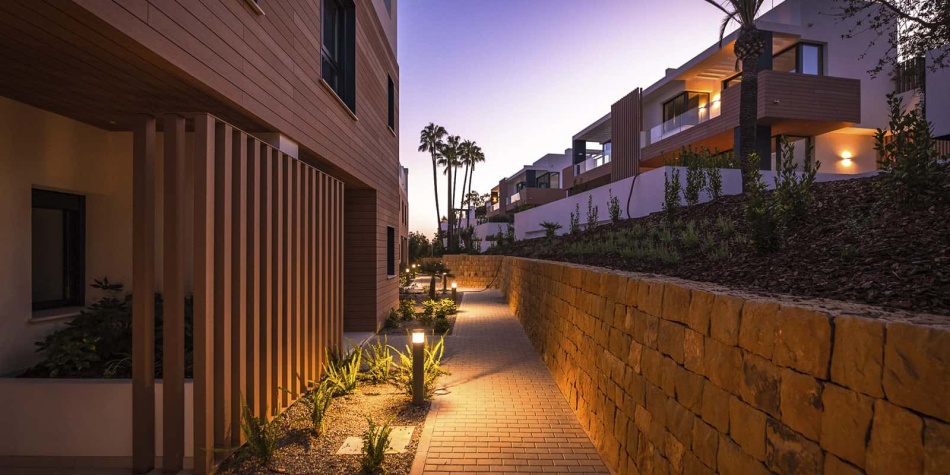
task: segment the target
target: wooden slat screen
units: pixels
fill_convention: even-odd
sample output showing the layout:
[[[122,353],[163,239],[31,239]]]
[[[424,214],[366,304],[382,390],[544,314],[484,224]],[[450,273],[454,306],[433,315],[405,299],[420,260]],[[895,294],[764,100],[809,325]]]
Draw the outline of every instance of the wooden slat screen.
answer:
[[[136,398],[133,413],[136,470],[150,469],[154,459],[154,361],[150,336],[154,334],[151,298],[155,272],[153,234],[157,219],[165,219],[163,278],[168,297],[179,294],[186,279],[181,257],[190,245],[194,251],[194,474],[210,474],[227,449],[241,444],[240,424],[242,399],[259,416],[273,417],[294,401],[282,388],[300,393],[308,389],[307,381],[319,379],[326,348],[338,349],[342,339],[342,242],[343,183],[212,116],[194,115],[194,235],[181,235],[187,207],[184,198],[184,117],[165,116],[165,187],[163,216],[154,217],[155,183],[155,119],[144,119],[135,132],[134,235],[135,277],[133,375]],[[183,462],[184,424],[175,423],[184,416],[183,358],[165,358],[165,374],[174,376],[163,392],[164,416],[164,468],[180,468]],[[184,315],[176,306],[165,306],[172,318],[165,317],[164,355],[177,355],[184,347]]]

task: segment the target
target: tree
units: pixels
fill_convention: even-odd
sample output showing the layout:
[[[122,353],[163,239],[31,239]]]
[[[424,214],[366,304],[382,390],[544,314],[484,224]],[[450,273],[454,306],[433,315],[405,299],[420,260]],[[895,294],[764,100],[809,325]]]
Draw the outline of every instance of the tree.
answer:
[[[483,151],[479,146],[475,145],[472,155],[471,160],[470,167],[468,170],[469,177],[468,182],[468,190],[470,194],[473,183],[472,183],[475,166],[479,163],[485,162],[485,155]]]
[[[440,227],[440,218],[439,201],[437,181],[437,169],[443,137],[448,134],[446,129],[433,123],[429,123],[420,133],[420,143],[418,151],[423,152],[429,152],[432,160],[434,193],[437,216],[437,232]]]
[[[408,246],[409,262],[414,263],[424,257],[430,257],[432,254],[432,248],[428,238],[423,233],[411,232],[408,241]]]
[[[755,153],[757,121],[757,62],[766,49],[765,37],[755,24],[755,20],[764,0],[726,0],[722,6],[714,0],[705,0],[726,14],[720,28],[720,48],[727,28],[732,21],[739,23],[739,32],[733,48],[735,56],[742,67],[740,98],[739,129],[740,140],[739,147],[739,159],[742,172],[743,190],[747,190],[750,180],[749,168],[751,154]]]
[[[461,147],[461,141],[460,137],[456,135],[448,136],[446,141],[440,148],[440,158],[438,164],[445,167],[444,173],[447,175],[447,193],[448,215],[447,237],[448,241],[447,248],[449,252],[453,252],[456,248],[454,240],[455,213],[453,209],[454,198],[453,177],[453,169],[458,166]]]
[[[841,37],[851,38],[872,30],[878,39],[870,42],[869,48],[882,38],[886,38],[889,48],[869,72],[873,76],[885,69],[887,65],[897,65],[899,61],[909,58],[930,57],[929,67],[932,72],[950,66],[950,2],[934,0],[833,0],[834,8],[831,13],[845,20],[851,19],[856,20]]]
[[[472,165],[474,156],[478,148],[474,141],[466,140],[461,144],[460,165],[464,165],[465,169],[463,173],[463,183],[461,191],[460,204],[459,209],[464,208],[464,206],[467,194],[466,189],[468,182],[469,170]],[[457,175],[456,177],[456,184],[457,182]]]
[[[481,195],[476,191],[469,191],[466,195],[463,201],[463,205],[479,207],[485,204],[485,195]]]

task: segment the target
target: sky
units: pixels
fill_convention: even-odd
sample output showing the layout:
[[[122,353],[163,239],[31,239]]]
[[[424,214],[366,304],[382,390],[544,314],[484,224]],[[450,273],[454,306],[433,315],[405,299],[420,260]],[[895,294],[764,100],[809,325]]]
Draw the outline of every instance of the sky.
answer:
[[[478,143],[487,159],[475,169],[473,190],[485,194],[503,178],[548,153],[562,153],[571,146],[572,136],[610,111],[611,105],[637,87],[646,88],[664,76],[666,68],[676,68],[717,42],[722,13],[702,0],[402,0],[398,2],[398,58],[400,66],[399,125],[401,163],[409,168],[409,230],[434,235],[436,217],[430,154],[417,151],[420,131],[431,122],[444,126],[449,133]],[[439,169],[440,210],[445,214],[446,179]],[[763,10],[771,9],[773,0],[766,0]]]

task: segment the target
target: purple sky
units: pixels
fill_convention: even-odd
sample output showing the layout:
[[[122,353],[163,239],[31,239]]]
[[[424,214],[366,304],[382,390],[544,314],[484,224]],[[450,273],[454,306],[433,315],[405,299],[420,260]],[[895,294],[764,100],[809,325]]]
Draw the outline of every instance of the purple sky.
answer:
[[[702,0],[400,0],[398,52],[400,67],[400,160],[409,170],[410,230],[433,236],[435,215],[430,155],[417,152],[420,130],[431,121],[444,126],[448,132],[477,142],[485,151],[486,161],[475,172],[473,189],[485,194],[503,178],[548,153],[561,153],[571,146],[571,136],[608,112],[610,105],[636,87],[646,87],[662,77],[666,68],[677,67],[717,41],[722,13]],[[445,214],[445,180],[440,170],[440,207]],[[771,9],[773,0],[766,0],[764,9]]]

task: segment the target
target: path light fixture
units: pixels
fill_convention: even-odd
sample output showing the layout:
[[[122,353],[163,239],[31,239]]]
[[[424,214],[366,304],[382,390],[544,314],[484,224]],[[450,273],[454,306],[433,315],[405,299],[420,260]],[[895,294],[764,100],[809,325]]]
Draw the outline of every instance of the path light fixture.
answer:
[[[447,273],[445,272],[444,271],[442,276],[443,288],[443,293],[447,292]]]
[[[424,401],[424,358],[425,334],[423,330],[416,330],[411,333],[412,353],[412,392],[414,405],[422,405]]]
[[[457,301],[457,284],[458,283],[454,282],[451,284],[452,292],[452,297],[453,301]]]

